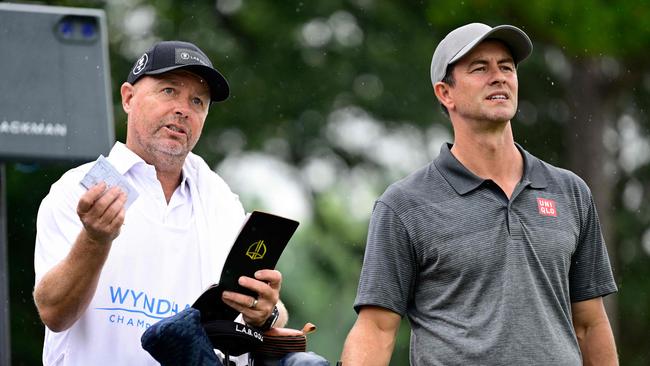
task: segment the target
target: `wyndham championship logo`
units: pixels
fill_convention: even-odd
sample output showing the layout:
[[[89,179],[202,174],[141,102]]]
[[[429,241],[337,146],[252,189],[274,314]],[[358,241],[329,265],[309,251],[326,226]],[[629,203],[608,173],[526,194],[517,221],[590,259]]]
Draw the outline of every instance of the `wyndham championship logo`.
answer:
[[[107,299],[111,302],[105,306],[95,307],[95,309],[104,313],[107,320],[114,325],[119,326],[132,326],[146,329],[157,321],[177,314],[181,311],[190,307],[190,304],[179,304],[172,299],[168,299],[154,296],[150,293],[119,286],[109,286],[109,296]]]

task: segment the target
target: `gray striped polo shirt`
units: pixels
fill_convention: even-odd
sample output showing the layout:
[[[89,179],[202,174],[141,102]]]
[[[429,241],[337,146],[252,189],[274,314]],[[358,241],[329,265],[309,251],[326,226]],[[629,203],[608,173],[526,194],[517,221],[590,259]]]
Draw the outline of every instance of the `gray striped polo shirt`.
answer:
[[[410,359],[412,365],[581,365],[581,358],[571,319],[571,303],[606,295],[617,291],[591,193],[584,181],[569,171],[552,166],[533,156],[517,145],[524,158],[524,174],[509,200],[495,182],[477,177],[458,162],[450,151],[451,145],[445,144],[433,162],[390,186],[376,202],[371,219],[364,259],[355,306],[357,312],[365,305],[379,306],[408,317],[411,326]]]

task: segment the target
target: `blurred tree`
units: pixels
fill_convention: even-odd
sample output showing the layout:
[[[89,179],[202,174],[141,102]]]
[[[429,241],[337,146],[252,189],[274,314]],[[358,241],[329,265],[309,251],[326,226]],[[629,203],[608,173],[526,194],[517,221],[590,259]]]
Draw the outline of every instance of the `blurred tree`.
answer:
[[[478,21],[493,25],[507,23],[523,28],[536,45],[532,57],[519,67],[520,109],[513,124],[516,139],[538,157],[580,174],[592,188],[606,232],[620,288],[618,310],[609,313],[618,323],[618,344],[623,365],[647,365],[650,355],[643,342],[650,329],[650,294],[646,279],[650,274],[650,210],[646,203],[650,186],[650,134],[646,112],[650,83],[644,52],[650,35],[649,6],[637,1],[618,1],[615,7],[605,2],[548,0],[535,2],[451,1],[323,0],[318,2],[253,0],[69,1],[48,1],[52,5],[102,7],[108,14],[117,136],[123,141],[125,129],[118,91],[134,60],[157,39],[185,39],[199,44],[228,78],[233,92],[229,100],[212,107],[196,152],[219,170],[245,200],[247,209],[280,210],[263,198],[285,187],[268,185],[252,193],[237,175],[254,168],[251,152],[270,157],[261,164],[282,163],[290,180],[301,187],[301,199],[309,209],[279,265],[285,277],[282,295],[292,313],[291,327],[300,327],[307,320],[320,327],[310,338],[309,347],[335,362],[355,315],[352,308],[364,248],[366,228],[373,201],[391,182],[435,157],[442,141],[451,141],[449,127],[434,98],[429,77],[429,63],[436,44],[450,30],[464,23]],[[12,164],[8,169],[12,347],[15,365],[40,363],[42,329],[31,300],[34,223],[38,203],[65,167],[43,167]],[[404,321],[393,358],[393,365],[408,365],[408,324]],[[268,182],[283,173],[280,168],[252,179]],[[282,202],[287,208],[296,197],[286,196]]]

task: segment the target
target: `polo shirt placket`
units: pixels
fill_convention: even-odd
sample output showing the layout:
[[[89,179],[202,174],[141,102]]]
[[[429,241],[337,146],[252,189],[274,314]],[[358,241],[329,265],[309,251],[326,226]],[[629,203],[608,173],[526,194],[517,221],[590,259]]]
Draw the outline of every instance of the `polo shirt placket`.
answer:
[[[463,196],[474,190],[484,188],[490,191],[503,205],[506,216],[507,228],[511,239],[515,241],[523,240],[523,225],[514,209],[518,203],[518,199],[522,193],[528,189],[542,189],[547,187],[547,183],[545,178],[539,170],[539,165],[519,144],[515,143],[515,145],[522,156],[524,161],[524,170],[521,181],[518,183],[509,199],[500,187],[493,181],[489,179],[483,179],[475,175],[461,164],[450,152],[452,145],[447,143],[446,148],[441,149],[440,155],[436,161],[436,167],[442,175],[458,194]]]

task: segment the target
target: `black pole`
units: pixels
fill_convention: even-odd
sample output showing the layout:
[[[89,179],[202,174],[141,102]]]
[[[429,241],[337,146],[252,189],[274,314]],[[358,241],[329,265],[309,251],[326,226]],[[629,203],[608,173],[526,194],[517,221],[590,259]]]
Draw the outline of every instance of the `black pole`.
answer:
[[[10,348],[9,298],[8,294],[9,280],[8,257],[7,222],[7,201],[6,188],[7,184],[6,177],[5,164],[0,161],[0,304],[1,308],[0,317],[0,365],[11,365]]]

